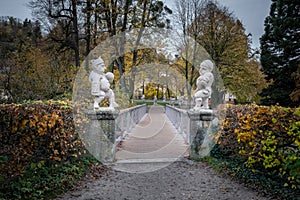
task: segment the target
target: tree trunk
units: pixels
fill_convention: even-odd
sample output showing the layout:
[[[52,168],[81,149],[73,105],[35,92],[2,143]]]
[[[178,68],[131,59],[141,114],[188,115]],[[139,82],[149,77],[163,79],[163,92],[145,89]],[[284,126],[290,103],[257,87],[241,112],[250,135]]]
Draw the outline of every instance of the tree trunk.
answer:
[[[85,52],[86,59],[85,68],[86,66],[86,71],[89,71],[89,55],[91,47],[90,44],[91,46],[91,0],[87,0],[86,3],[87,4],[86,7],[87,12],[86,15],[86,54]]]
[[[75,62],[76,67],[79,67],[80,65],[80,60],[79,43],[79,35],[78,26],[77,9],[77,0],[72,0],[72,12],[73,32],[73,40],[74,46]]]
[[[143,7],[143,11],[141,23],[141,28],[139,30],[137,40],[135,44],[135,46],[133,52],[133,56],[131,72],[130,89],[130,95],[132,99],[134,92],[134,90],[135,75],[135,69],[137,61],[138,54],[138,50],[137,49],[140,44],[140,41],[142,37],[145,28],[146,18],[147,10],[147,6],[148,0],[145,0],[144,3]]]

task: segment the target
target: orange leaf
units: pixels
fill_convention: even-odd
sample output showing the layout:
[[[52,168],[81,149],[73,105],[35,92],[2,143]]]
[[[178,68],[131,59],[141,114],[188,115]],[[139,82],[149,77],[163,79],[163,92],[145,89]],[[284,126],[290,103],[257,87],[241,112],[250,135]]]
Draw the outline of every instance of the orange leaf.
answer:
[[[61,158],[57,157],[54,157],[54,160],[59,161],[61,161]]]

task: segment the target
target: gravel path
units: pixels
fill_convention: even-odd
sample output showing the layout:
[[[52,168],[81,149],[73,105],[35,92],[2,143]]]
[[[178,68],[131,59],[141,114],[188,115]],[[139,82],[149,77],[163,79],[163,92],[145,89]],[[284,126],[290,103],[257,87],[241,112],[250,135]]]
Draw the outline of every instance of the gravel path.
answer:
[[[100,177],[94,180],[86,180],[80,187],[68,192],[57,199],[66,199],[89,200],[96,199],[111,200],[134,200],[138,199],[153,200],[167,199],[190,200],[214,200],[218,199],[227,200],[263,200],[268,198],[259,195],[255,192],[235,182],[228,177],[224,177],[218,173],[206,163],[194,163],[191,161],[183,161],[179,162],[175,162],[164,168],[152,172],[135,174],[136,173],[128,173],[109,169]]]
[[[68,192],[59,198],[65,200],[69,199],[86,200],[92,200],[96,199],[105,200],[167,200],[171,199],[186,200],[214,200],[218,199],[227,200],[262,200],[267,199],[235,182],[228,177],[224,177],[218,173],[206,163],[195,163],[184,158],[182,158],[186,151],[187,147],[182,137],[177,136],[177,132],[165,115],[162,107],[157,106],[153,106],[149,112],[148,117],[141,121],[131,132],[120,148],[116,155],[117,161],[113,167],[106,170],[100,170],[100,173],[93,172],[96,176],[100,174],[96,179],[87,178],[82,182],[80,187]],[[180,157],[181,161],[173,162]]]

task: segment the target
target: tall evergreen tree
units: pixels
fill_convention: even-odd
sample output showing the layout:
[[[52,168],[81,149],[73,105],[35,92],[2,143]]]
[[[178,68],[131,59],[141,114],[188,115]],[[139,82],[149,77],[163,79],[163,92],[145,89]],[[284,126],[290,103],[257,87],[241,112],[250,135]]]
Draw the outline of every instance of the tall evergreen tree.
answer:
[[[272,83],[262,93],[263,100],[262,103],[268,105],[277,104],[277,103],[283,106],[295,106],[299,105],[299,101],[292,101],[291,96],[296,87],[296,83],[295,74],[299,74],[298,68],[300,57],[300,4],[298,0],[272,0],[272,2],[269,16],[265,19],[265,32],[260,41],[261,45],[261,62],[264,72],[267,76],[267,79]]]

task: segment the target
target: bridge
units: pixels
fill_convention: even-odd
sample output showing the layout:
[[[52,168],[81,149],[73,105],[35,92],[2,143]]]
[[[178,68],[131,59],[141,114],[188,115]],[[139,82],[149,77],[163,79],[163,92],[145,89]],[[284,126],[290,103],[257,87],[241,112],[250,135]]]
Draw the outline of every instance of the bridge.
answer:
[[[219,175],[209,166],[205,163],[191,161],[184,158],[187,156],[192,157],[198,155],[197,146],[197,140],[204,143],[206,138],[203,134],[203,130],[209,130],[206,125],[215,123],[209,116],[209,111],[195,113],[179,109],[169,106],[164,107],[160,106],[139,106],[115,112],[110,115],[107,113],[95,113],[96,116],[90,116],[94,122],[101,124],[103,129],[100,135],[104,136],[100,147],[106,147],[98,156],[96,150],[93,154],[107,161],[111,167],[107,168],[101,177],[94,180],[88,179],[82,188],[70,191],[63,195],[60,199],[258,199],[267,199],[225,177]],[[181,159],[185,162],[173,162]],[[123,140],[117,140],[120,136]]]
[[[116,150],[116,158],[117,169],[125,171],[136,172],[142,172],[155,169],[169,163],[188,156],[188,150],[189,146],[180,133],[175,128],[165,113],[165,108],[162,106],[151,106],[149,110],[139,122],[128,134],[125,138],[118,146]],[[142,169],[136,169],[137,165],[141,166],[143,165]]]
[[[195,112],[179,109],[169,105],[163,106],[155,105],[151,106],[143,105],[114,112],[96,112],[89,115],[93,129],[89,129],[90,135],[90,141],[86,142],[91,144],[90,152],[99,160],[106,164],[112,165],[118,170],[137,173],[138,172],[145,172],[155,170],[176,161],[190,157],[193,159],[207,155],[209,148],[203,144],[207,141],[206,136],[211,127],[211,121],[216,118],[212,110],[202,110]]]

